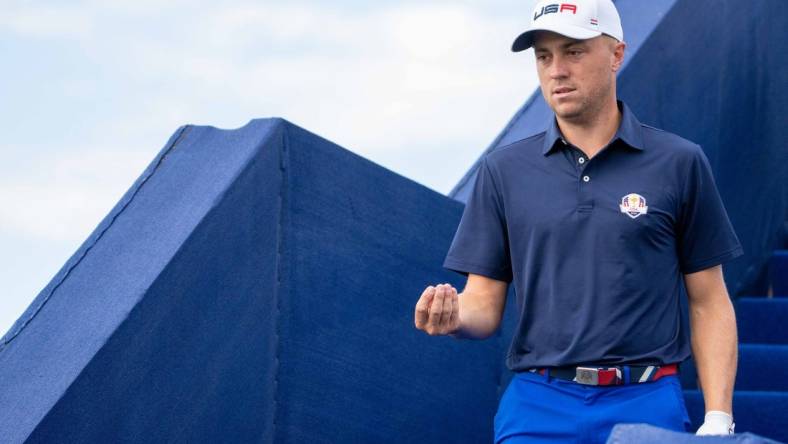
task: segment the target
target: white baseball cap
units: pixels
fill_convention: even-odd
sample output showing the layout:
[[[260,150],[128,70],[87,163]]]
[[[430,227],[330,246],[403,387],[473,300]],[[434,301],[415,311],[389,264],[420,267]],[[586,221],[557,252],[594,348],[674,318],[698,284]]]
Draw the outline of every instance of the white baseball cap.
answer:
[[[571,38],[583,40],[606,34],[623,41],[623,32],[619,15],[611,0],[573,0],[566,2],[551,0],[540,0],[536,4],[529,28],[515,39],[512,46],[512,51],[517,52],[530,48],[533,44],[533,36],[535,32],[540,30],[551,31]]]

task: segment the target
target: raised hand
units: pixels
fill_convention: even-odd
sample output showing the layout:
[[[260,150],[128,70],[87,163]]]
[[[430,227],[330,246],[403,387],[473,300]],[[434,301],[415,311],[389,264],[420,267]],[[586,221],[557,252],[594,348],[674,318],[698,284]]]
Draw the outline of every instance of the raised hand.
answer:
[[[428,286],[424,291],[416,304],[415,311],[415,325],[417,329],[422,330],[431,335],[444,335],[455,333],[459,328],[459,303],[458,294],[455,288],[449,284],[446,283],[435,286]]]

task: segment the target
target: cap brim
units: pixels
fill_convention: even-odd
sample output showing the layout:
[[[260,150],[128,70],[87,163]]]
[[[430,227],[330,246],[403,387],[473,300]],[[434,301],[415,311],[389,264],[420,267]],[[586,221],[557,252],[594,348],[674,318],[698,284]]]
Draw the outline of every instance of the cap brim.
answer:
[[[599,31],[593,31],[580,27],[568,25],[566,25],[559,27],[542,27],[530,29],[524,32],[517,37],[513,43],[511,50],[514,52],[519,52],[530,48],[533,44],[533,37],[537,31],[550,31],[574,39],[583,40],[596,37],[603,33]]]

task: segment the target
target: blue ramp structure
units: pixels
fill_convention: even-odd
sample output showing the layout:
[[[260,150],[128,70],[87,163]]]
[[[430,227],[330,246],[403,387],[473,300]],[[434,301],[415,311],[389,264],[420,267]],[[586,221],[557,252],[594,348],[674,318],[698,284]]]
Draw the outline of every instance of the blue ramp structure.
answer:
[[[425,286],[445,282],[461,287],[460,276],[440,267],[462,213],[462,205],[280,119],[256,120],[235,131],[189,126],[179,129],[146,171],[0,342],[0,442],[489,442],[506,342],[499,335],[484,341],[459,341],[446,337],[431,337],[414,328],[414,306]]]

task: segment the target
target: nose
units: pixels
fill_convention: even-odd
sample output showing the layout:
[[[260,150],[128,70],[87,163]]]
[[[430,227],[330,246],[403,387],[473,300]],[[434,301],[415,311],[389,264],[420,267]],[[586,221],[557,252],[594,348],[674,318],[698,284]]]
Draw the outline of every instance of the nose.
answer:
[[[566,78],[568,75],[568,71],[567,62],[560,56],[555,56],[550,64],[548,73],[551,79],[557,79]]]

